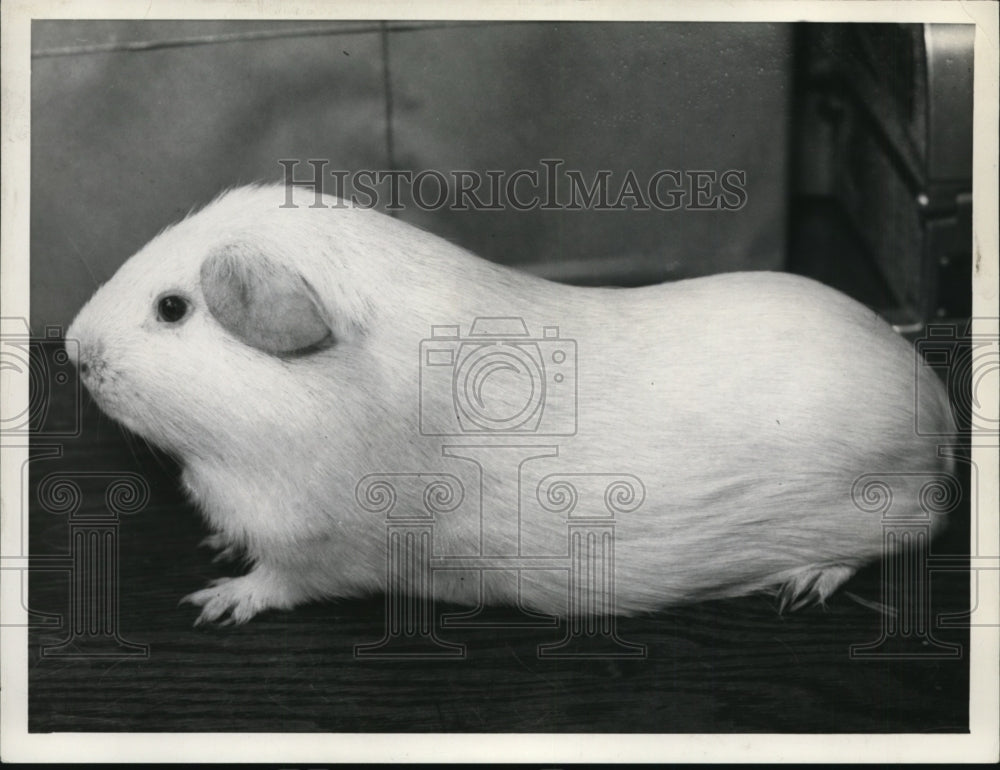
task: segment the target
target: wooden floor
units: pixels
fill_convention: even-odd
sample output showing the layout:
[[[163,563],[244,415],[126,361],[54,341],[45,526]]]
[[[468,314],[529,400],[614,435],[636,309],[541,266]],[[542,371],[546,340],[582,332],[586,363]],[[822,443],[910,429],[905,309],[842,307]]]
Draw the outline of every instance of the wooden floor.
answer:
[[[357,659],[354,647],[383,638],[383,597],[362,601],[317,603],[289,613],[269,612],[240,627],[192,628],[196,610],[177,601],[215,576],[234,574],[234,566],[212,565],[210,553],[195,546],[207,532],[176,489],[176,468],[134,440],[126,443],[117,427],[87,404],[81,438],[61,442],[63,457],[42,459],[44,440],[33,442],[39,458],[31,466],[31,551],[39,568],[48,556],[56,570],[31,574],[30,609],[57,615],[58,627],[39,626],[30,633],[29,724],[30,731],[155,731],[356,732],[360,731],[541,732],[967,732],[969,665],[967,630],[931,627],[934,639],[895,640],[909,659],[852,659],[850,647],[880,640],[884,622],[881,614],[840,592],[829,605],[781,616],[768,596],[708,603],[618,622],[619,639],[646,646],[641,659],[553,659],[538,657],[538,645],[560,641],[564,628],[439,629],[440,640],[467,645],[465,659]],[[117,531],[119,616],[117,630],[121,641],[148,647],[144,653],[101,658],[52,655],[52,648],[75,637],[69,627],[71,579],[58,555],[70,552],[68,517],[47,512],[37,503],[38,483],[54,472],[139,473],[153,492],[143,512],[123,517]],[[940,572],[930,579],[932,614],[968,610],[969,576],[963,572]],[[876,565],[850,582],[846,590],[869,601],[881,599],[881,569]],[[957,524],[935,548],[935,553],[967,553],[968,530],[961,510],[952,515]],[[83,497],[81,513],[106,511],[99,477]],[[935,641],[960,646],[956,658],[934,658]]]

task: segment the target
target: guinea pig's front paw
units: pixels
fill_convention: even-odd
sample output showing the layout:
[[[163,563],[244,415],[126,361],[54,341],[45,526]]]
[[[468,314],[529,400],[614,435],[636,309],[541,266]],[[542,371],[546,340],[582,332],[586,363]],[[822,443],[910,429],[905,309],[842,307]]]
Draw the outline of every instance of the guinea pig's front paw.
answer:
[[[206,588],[183,597],[179,603],[189,603],[203,608],[194,625],[218,622],[222,625],[245,623],[258,613],[267,609],[290,609],[295,603],[293,593],[278,574],[258,566],[246,575],[235,578],[222,578],[211,581]]]

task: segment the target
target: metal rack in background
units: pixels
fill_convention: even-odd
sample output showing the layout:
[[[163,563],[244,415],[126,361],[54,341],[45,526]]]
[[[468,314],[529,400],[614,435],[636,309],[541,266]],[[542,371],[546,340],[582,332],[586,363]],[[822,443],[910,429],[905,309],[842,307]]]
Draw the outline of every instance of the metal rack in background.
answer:
[[[973,27],[965,25],[895,25],[840,24],[834,25],[801,25],[799,37],[801,70],[797,192],[835,200],[851,222],[892,295],[894,306],[882,309],[885,316],[903,333],[918,333],[934,320],[969,318],[971,311],[972,247]]]

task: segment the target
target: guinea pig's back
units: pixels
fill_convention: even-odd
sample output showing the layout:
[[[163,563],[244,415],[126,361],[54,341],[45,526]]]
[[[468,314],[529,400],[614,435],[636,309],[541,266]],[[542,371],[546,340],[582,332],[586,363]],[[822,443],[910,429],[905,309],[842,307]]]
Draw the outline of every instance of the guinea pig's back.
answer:
[[[812,280],[776,273],[737,273],[624,292],[604,312],[605,322],[586,324],[577,340],[579,418],[582,437],[590,425],[596,433],[651,437],[651,442],[725,447],[720,462],[736,456],[775,460],[783,448],[794,450],[797,465],[804,459],[799,450],[823,451],[823,468],[857,469],[859,458],[902,454],[901,461],[937,467],[936,443],[916,434],[915,414],[918,409],[946,433],[952,424],[943,386],[927,367],[918,366],[914,349],[875,313],[851,299]]]
[[[856,480],[868,473],[896,474],[894,505],[915,510],[925,475],[946,469],[933,440],[916,435],[914,413],[917,403],[941,426],[950,426],[950,414],[942,386],[931,373],[915,365],[914,350],[872,311],[817,282],[783,274],[743,273],[694,280],[609,295],[605,324],[589,326],[579,338],[579,431],[560,454],[566,465],[609,469],[642,478],[646,497],[642,507],[615,519],[619,600],[635,607],[740,593],[787,581],[831,591],[860,565],[880,555],[883,525],[879,513],[863,509],[852,495]]]
[[[447,313],[399,319],[385,339],[398,347],[397,360],[409,361],[420,344],[416,334],[438,316],[464,323],[479,317],[522,317],[532,334],[547,326],[558,327],[558,348],[574,351],[575,383],[548,389],[545,400],[575,398],[575,427],[571,435],[519,434],[508,437],[513,443],[555,445],[559,451],[521,466],[522,501],[516,533],[525,548],[549,554],[564,549],[570,520],[563,498],[547,500],[534,485],[551,476],[566,476],[580,500],[572,515],[606,517],[605,488],[611,478],[627,476],[641,483],[641,505],[624,504],[614,514],[616,612],[633,612],[718,596],[738,595],[781,584],[792,585],[792,596],[825,597],[862,564],[880,556],[883,530],[879,513],[861,509],[852,496],[855,482],[866,473],[927,474],[944,468],[933,441],[915,435],[914,410],[918,398],[938,424],[949,425],[948,403],[936,378],[915,366],[914,350],[870,309],[815,281],[779,273],[736,273],[633,289],[586,289],[552,284],[476,262],[450,272]],[[520,576],[523,602],[545,612],[565,606],[565,585],[527,569]],[[899,508],[916,510],[920,476],[894,489]],[[491,540],[511,536],[506,519],[484,515],[481,535]],[[459,535],[443,522],[439,534],[445,547]],[[428,452],[428,463],[441,455],[437,443],[415,442]],[[486,488],[483,505],[493,511],[495,504]],[[397,329],[413,327],[410,337],[397,336]],[[557,343],[546,342],[543,353],[551,355]]]

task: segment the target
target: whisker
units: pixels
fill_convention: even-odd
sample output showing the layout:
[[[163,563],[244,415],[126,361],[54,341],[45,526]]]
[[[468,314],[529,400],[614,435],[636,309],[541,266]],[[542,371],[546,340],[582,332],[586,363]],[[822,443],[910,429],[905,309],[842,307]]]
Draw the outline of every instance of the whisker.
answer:
[[[82,252],[76,243],[71,237],[67,236],[67,240],[73,248],[76,253],[77,259],[84,267],[90,277],[95,289],[101,284],[97,279]]]

